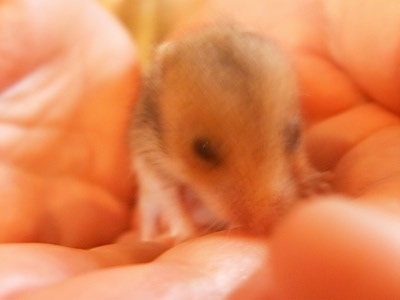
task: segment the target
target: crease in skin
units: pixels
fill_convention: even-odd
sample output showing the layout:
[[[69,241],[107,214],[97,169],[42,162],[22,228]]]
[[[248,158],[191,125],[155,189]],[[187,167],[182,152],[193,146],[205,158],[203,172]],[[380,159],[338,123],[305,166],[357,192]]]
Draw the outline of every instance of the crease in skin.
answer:
[[[381,127],[379,126],[377,127],[372,129],[362,137],[356,142],[352,144],[352,148],[348,150],[351,151],[351,149],[356,148],[366,140],[380,134],[382,132],[393,127],[399,127],[400,124],[400,120],[396,123],[387,124]],[[344,153],[343,157],[346,153]]]
[[[79,56],[79,52],[74,51],[54,57],[46,65],[25,76],[19,83],[12,86],[0,95],[0,120],[8,124],[0,124],[0,152],[5,152],[3,158],[12,156],[14,161],[18,161],[23,165],[27,164],[37,171],[44,173],[50,173],[54,174],[68,170],[82,170],[82,162],[93,167],[85,169],[87,174],[94,174],[98,168],[105,168],[99,164],[105,159],[106,169],[110,163],[110,155],[96,151],[96,140],[88,133],[101,116],[101,112],[95,112],[96,119],[87,121],[85,117],[93,101],[87,101],[87,104],[79,105],[82,100],[89,98],[82,94],[84,83],[89,93],[91,88],[84,72],[87,67],[79,63],[70,63]],[[53,161],[57,161],[57,164],[40,164],[40,158],[45,153],[54,153]],[[59,96],[59,90],[66,90],[69,94],[61,96],[69,99],[54,99],[55,95]],[[58,70],[67,68],[67,72],[60,75]],[[97,183],[101,184],[104,179],[99,178]],[[97,100],[100,98],[89,95],[92,99]],[[63,157],[59,161],[55,157]],[[111,90],[116,88],[111,84]],[[32,92],[32,97],[26,96]],[[107,77],[111,74],[103,74]],[[106,136],[111,134],[107,131]],[[26,107],[29,103],[31,107]],[[114,127],[114,131],[119,129]],[[103,133],[99,132],[97,136]],[[122,135],[118,132],[118,136]]]
[[[2,102],[0,106],[0,120],[8,123],[6,128],[0,125],[0,134],[3,130],[12,134],[3,135],[0,144],[4,150],[8,152],[8,157],[13,156],[14,161],[22,160],[29,164],[38,165],[37,161],[33,160],[35,156],[40,156],[45,152],[54,152],[54,162],[57,156],[65,158],[59,160],[56,165],[41,165],[42,169],[52,168],[54,173],[57,168],[74,170],[74,164],[79,171],[80,165],[83,160],[86,165],[96,157],[94,146],[86,132],[85,125],[82,120],[85,107],[78,105],[78,101],[84,98],[83,92],[83,85],[88,83],[84,79],[84,68],[79,63],[73,64],[69,63],[72,58],[54,57],[53,61],[29,74],[19,83],[1,94]],[[68,94],[63,96],[69,99],[54,99],[60,90],[67,90]],[[68,71],[61,75],[57,74],[59,69],[64,67],[59,65],[67,65]],[[10,123],[21,128],[17,135],[17,128],[10,129]],[[29,93],[33,95],[31,101],[26,101]],[[92,173],[92,168],[88,168],[86,173]],[[31,107],[26,107],[29,103]],[[76,54],[71,54],[76,57]]]
[[[331,53],[330,53],[325,56],[321,56],[326,60],[326,62],[330,64],[335,71],[342,74],[342,76],[345,80],[346,85],[353,91],[352,95],[355,99],[354,104],[358,99],[358,104],[361,104],[367,102],[371,102],[372,98],[371,97],[365,90],[351,75],[348,69],[338,61],[333,58],[335,57],[332,57]]]
[[[56,239],[63,245],[75,246],[78,240],[82,240],[84,248],[88,247],[103,244],[110,241],[119,233],[127,227],[128,213],[123,201],[117,201],[116,196],[108,190],[97,183],[90,182],[77,178],[67,176],[63,176],[53,180],[52,184],[53,188],[48,190],[48,204],[49,220],[53,220],[51,230],[56,232]],[[42,231],[54,236],[54,232],[47,230]],[[71,218],[74,218],[74,223],[70,223]],[[57,201],[51,201],[51,199],[57,199]],[[68,192],[64,192],[67,188]],[[43,180],[47,183],[49,181]]]
[[[365,138],[352,147],[342,158],[337,165],[335,172],[342,175],[337,177],[334,184],[338,190],[344,190],[346,193],[360,197],[371,187],[372,189],[377,182],[384,182],[398,175],[400,171],[400,164],[396,159],[400,151],[400,145],[397,141],[400,133],[400,125],[395,124],[380,129]],[[387,161],[385,165],[377,169],[380,156],[384,157]],[[356,176],[358,182],[357,184],[353,181]],[[361,154],[365,159],[359,159]],[[376,151],[380,151],[378,155]],[[374,170],[373,172],[366,170]]]
[[[357,87],[352,82],[347,80],[347,75],[337,66],[322,56],[313,56],[308,53],[303,53],[293,60],[298,74],[299,83],[301,87],[300,92],[303,110],[308,124],[311,125],[329,117],[333,117],[352,107],[365,103],[365,99]],[[316,75],[319,77],[321,82],[317,86],[312,83]],[[337,81],[334,86],[330,83]],[[312,85],[310,88],[310,82]]]
[[[376,189],[380,186],[382,186],[389,182],[395,181],[399,183],[400,183],[400,176],[399,172],[391,174],[384,176],[375,181],[371,184],[365,186],[364,189],[360,190],[359,195],[353,195],[357,198],[361,198],[361,199],[366,195],[367,195],[372,191]],[[399,206],[400,204],[398,201],[400,200],[400,195],[398,195],[397,200]]]
[[[356,106],[353,108],[331,117],[309,129],[307,133],[308,146],[312,153],[319,153],[312,156],[314,163],[324,169],[332,169],[350,149],[354,147],[355,143],[359,143],[370,135],[373,134],[379,130],[400,124],[400,118],[396,115],[382,107],[373,103],[367,103],[365,104]],[[348,125],[355,123],[351,131],[343,131]],[[367,122],[363,121],[371,120]]]
[[[389,129],[394,128],[400,128],[399,125],[400,125],[400,121],[399,119],[399,123],[390,124],[384,125],[386,126],[379,127],[372,129],[357,141],[355,142],[353,141],[350,148],[345,152],[343,154],[339,159],[338,161],[341,161],[348,153],[357,148],[365,142],[366,140],[371,139],[383,132]]]
[[[308,112],[308,119],[311,119],[312,123],[326,117],[343,111],[351,106],[366,101],[366,96],[357,84],[358,83],[352,81],[347,72],[342,65],[335,61],[331,56],[328,43],[329,39],[329,28],[330,24],[328,19],[323,12],[323,5],[318,1],[309,1],[307,5],[299,6],[296,13],[303,18],[297,17],[296,24],[304,24],[304,19],[316,19],[314,23],[323,24],[317,28],[306,26],[297,35],[299,40],[290,41],[290,33],[294,34],[292,29],[284,38],[282,32],[282,28],[278,28],[277,33],[268,31],[268,35],[280,34],[280,39],[276,42],[289,51],[296,68],[301,83],[313,81],[315,77],[315,66],[311,75],[308,75],[309,79],[304,74],[310,73],[309,66],[310,62],[314,65],[319,65],[318,69],[322,70],[318,76],[329,74],[332,79],[326,79],[326,84],[322,86],[313,87],[313,94],[307,91],[307,86],[300,91],[306,112]],[[327,111],[321,114],[321,109],[324,109],[326,101],[317,103],[311,99],[316,98],[321,98],[327,101],[326,96],[331,103],[335,103],[336,109],[331,108]],[[312,101],[314,112],[316,103],[319,107],[318,117],[314,113],[310,113],[310,101]],[[337,82],[340,78],[340,88],[330,86],[333,79]],[[346,104],[342,98],[346,93],[342,91],[346,91],[349,96],[346,97],[347,102]],[[320,95],[315,93],[315,89],[321,90]],[[310,41],[321,41],[318,43],[310,43]],[[307,10],[307,16],[303,13]],[[304,38],[309,35],[311,38]],[[305,40],[309,44],[304,44]],[[301,10],[302,13],[297,12]]]
[[[350,94],[354,99],[346,98],[353,101],[350,102],[354,105],[368,100],[367,94],[363,90],[361,86],[355,81],[351,77],[347,69],[340,62],[336,60],[332,52],[332,33],[333,31],[331,22],[324,5],[321,1],[313,1],[313,5],[318,7],[317,8],[313,7],[315,18],[318,18],[319,22],[315,21],[316,23],[323,24],[318,27],[321,28],[317,33],[318,37],[313,39],[321,41],[318,46],[314,45],[300,43],[291,50],[295,61],[302,61],[309,60],[322,63],[320,64],[325,66],[330,72],[328,73],[337,73],[336,79],[340,77],[342,85],[347,86],[347,90],[353,90]],[[334,113],[339,113],[349,107],[347,105]],[[302,40],[310,41],[312,39],[305,39],[303,34],[302,36]],[[323,97],[326,97],[326,88],[324,88]],[[332,99],[336,99],[341,97],[332,96]],[[301,75],[307,72],[304,70]],[[337,87],[333,90],[337,92]],[[343,95],[347,93],[339,93]]]
[[[83,87],[81,71],[77,69],[78,65],[72,64],[67,60],[63,60],[59,58],[47,63],[43,66],[28,74],[21,80],[0,95],[1,99],[0,106],[0,120],[6,120],[21,123],[25,123],[25,126],[39,126],[43,123],[47,123],[52,126],[63,125],[69,120],[77,119],[73,112],[81,108],[77,104],[83,96]],[[60,95],[59,90],[66,90],[68,94],[62,95],[67,99],[59,99]],[[69,70],[60,76],[59,69],[64,69],[64,64]],[[27,95],[33,95],[28,98]],[[54,98],[57,94],[57,100]]]
[[[25,170],[18,166],[0,164],[1,170],[0,176],[2,184],[1,198],[9,201],[16,201],[18,211],[5,209],[1,214],[1,227],[5,229],[11,226],[12,230],[0,231],[0,240],[4,242],[17,241],[22,242],[37,241],[57,243],[72,246],[94,246],[108,241],[127,226],[128,212],[124,203],[106,187],[96,182],[92,182],[85,178],[77,176],[60,175],[56,176],[44,176],[34,171]],[[20,190],[21,185],[25,188]],[[75,221],[70,223],[71,218]]]
[[[134,297],[138,299],[157,299],[161,297],[163,299],[193,299],[194,295],[201,295],[207,299],[222,299],[221,293],[215,289],[209,278],[197,276],[197,270],[188,269],[183,266],[160,263],[161,264],[146,264],[116,267],[111,269],[101,270],[80,275],[67,281],[38,290],[24,293],[19,299],[70,299],[76,297],[83,299],[89,299],[93,298],[100,299],[125,299],[127,295],[135,295]],[[112,290],[106,285],[96,285],[95,282],[108,282],[110,277],[115,279]],[[159,274],[169,274],[159,281]],[[84,290],[80,288],[86,286]],[[61,291],[62,298],[59,297]]]
[[[400,81],[400,73],[398,68],[400,61],[400,39],[397,33],[397,29],[400,25],[400,6],[398,0],[386,1],[384,5],[377,9],[379,2],[371,1],[325,1],[324,4],[326,15],[330,20],[335,29],[337,38],[335,43],[332,43],[331,50],[333,57],[343,65],[345,65],[348,72],[370,99],[395,112],[400,112],[399,102],[397,100],[400,94],[400,89],[398,84]],[[362,10],[359,9],[359,14],[356,19],[352,12],[357,11],[356,7],[362,5]],[[371,34],[375,36],[375,40],[370,38]],[[381,27],[383,21],[385,26]],[[362,32],[359,28],[363,28]]]
[[[95,270],[103,266],[103,259],[84,250],[67,248],[59,246],[33,243],[28,245],[14,244],[3,245],[0,251],[0,257],[4,258],[15,255],[19,257],[18,261],[10,259],[10,264],[5,263],[5,268],[12,267],[8,272],[0,272],[0,299],[6,299],[17,298],[19,294],[32,292],[37,289],[44,288],[56,284],[73,276],[77,276]],[[65,261],[71,261],[76,263],[68,265]]]
[[[3,138],[0,142],[4,144],[0,148],[0,153],[3,152],[2,158],[3,162],[13,163],[20,166],[42,175],[53,175],[62,174],[69,171],[77,175],[84,175],[88,176],[93,173],[93,167],[96,155],[96,150],[84,133],[76,134],[73,132],[79,132],[78,128],[70,129],[43,126],[32,128],[22,128],[2,125],[0,129]],[[41,163],[44,158],[48,153],[52,153],[50,159],[55,162],[54,164],[46,163]]]
[[[45,1],[44,5],[40,6],[40,0],[36,1],[35,5],[26,0],[22,1],[4,1],[0,3],[0,54],[1,52],[0,64],[3,68],[0,68],[0,94],[11,88],[27,75],[35,71],[39,66],[44,65],[55,57],[60,56],[68,47],[68,43],[71,43],[71,34],[64,34],[62,39],[59,38],[60,34],[68,32],[66,28],[67,24],[61,20],[68,17],[68,12],[74,13],[75,25],[81,16],[78,16],[80,10],[70,8],[64,11],[62,17],[55,26],[44,30],[45,24],[48,19],[42,15],[54,16],[54,13],[60,15],[59,11],[53,12],[56,7],[52,7],[51,3]],[[26,55],[27,48],[31,55]],[[59,0],[56,5],[62,5]],[[39,6],[40,8],[40,14],[37,12]],[[41,15],[40,19],[37,18]]]
[[[100,191],[103,195],[113,199],[120,199],[114,202],[118,205],[128,202],[122,200],[114,191],[103,185],[97,180],[90,175],[92,173],[92,169],[87,166],[94,163],[87,163],[82,165],[82,161],[87,161],[84,159],[78,159],[75,165],[71,167],[71,163],[67,161],[60,166],[59,164],[56,169],[48,168],[36,167],[18,160],[9,160],[2,158],[0,166],[10,171],[10,174],[17,174],[14,176],[19,176],[22,174],[31,178],[35,178],[34,182],[40,181],[47,184],[49,189],[60,187],[61,191],[63,186],[68,186],[66,183],[74,182],[80,186],[83,186],[87,189],[94,189]],[[90,161],[90,153],[87,153],[87,157]],[[44,193],[42,198],[46,198]],[[48,196],[49,200],[52,197]],[[71,173],[72,170],[76,172]],[[13,178],[13,175],[9,176]]]
[[[321,35],[321,40],[325,41],[324,42],[325,47],[325,55],[323,55],[324,59],[328,62],[340,73],[341,73],[346,80],[347,85],[351,86],[354,90],[360,100],[364,102],[369,102],[374,101],[372,97],[358,81],[354,77],[349,68],[345,65],[340,57],[340,46],[338,45],[340,39],[340,35],[335,34],[338,32],[344,32],[344,28],[340,29],[334,27],[334,25],[341,24],[341,22],[332,23],[332,5],[332,1],[318,1],[321,15],[322,15],[321,20],[324,20],[323,25],[326,30],[325,34]]]
[[[31,181],[31,185],[33,186],[37,185],[39,187],[41,186],[40,182],[44,183],[42,187],[46,187],[51,191],[52,187],[59,188],[59,190],[55,189],[55,191],[62,191],[64,188],[63,187],[71,184],[76,186],[94,189],[105,195],[108,198],[116,198],[117,196],[106,187],[101,185],[97,182],[92,180],[85,176],[80,176],[75,174],[71,175],[66,175],[70,173],[65,173],[61,172],[55,176],[52,174],[39,174],[36,170],[32,170],[21,165],[2,161],[0,164],[1,173],[0,178],[4,178],[6,173],[10,179],[23,177],[23,181],[27,180]],[[9,186],[13,188],[17,188],[14,184]],[[49,184],[49,180],[54,182],[53,184]]]
[[[400,174],[392,177],[378,183],[372,186],[365,190],[364,194],[358,197],[359,200],[372,203],[379,204],[384,203],[384,207],[390,208],[389,211],[400,212],[400,190],[397,188],[400,184]]]

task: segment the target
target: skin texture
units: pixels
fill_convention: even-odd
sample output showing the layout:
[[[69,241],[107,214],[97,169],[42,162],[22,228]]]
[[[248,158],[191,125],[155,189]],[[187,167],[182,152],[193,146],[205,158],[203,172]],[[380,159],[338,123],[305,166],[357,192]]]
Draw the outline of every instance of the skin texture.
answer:
[[[86,247],[119,237],[118,243],[87,250],[42,244],[4,244],[0,246],[0,293],[2,298],[27,299],[114,299],[131,297],[175,299],[204,298],[258,299],[273,298],[399,298],[400,224],[399,218],[400,180],[399,74],[398,69],[400,39],[398,35],[400,8],[398,1],[339,0],[223,1],[210,1],[198,16],[183,28],[211,20],[221,15],[230,16],[275,39],[290,55],[301,83],[302,103],[309,126],[306,132],[309,149],[316,166],[334,169],[334,189],[349,194],[349,199],[334,197],[321,199],[294,209],[269,238],[255,238],[239,232],[227,232],[205,236],[170,249],[149,264],[132,264],[152,259],[164,250],[162,245],[137,243],[134,232],[120,236],[128,218],[129,211],[126,205],[131,188],[124,179],[128,177],[126,150],[123,137],[127,131],[128,111],[138,86],[132,47],[122,30],[91,1],[9,0],[0,2],[0,99],[1,186],[0,239],[4,242],[44,241]],[[82,167],[80,154],[91,159],[89,164]]]
[[[129,197],[132,192],[129,182],[125,136],[128,119],[124,112],[132,105],[132,100],[138,88],[138,78],[133,67],[135,61],[133,48],[128,38],[121,33],[114,35],[120,28],[113,20],[90,1],[71,1],[35,1],[3,1],[0,6],[0,139],[1,162],[0,167],[1,184],[0,242],[39,241],[50,242],[71,246],[88,247],[110,241],[127,226]],[[111,47],[104,47],[104,43],[110,43]],[[113,56],[122,58],[110,61]],[[70,25],[71,17],[76,21]],[[105,61],[99,66],[98,60]]]

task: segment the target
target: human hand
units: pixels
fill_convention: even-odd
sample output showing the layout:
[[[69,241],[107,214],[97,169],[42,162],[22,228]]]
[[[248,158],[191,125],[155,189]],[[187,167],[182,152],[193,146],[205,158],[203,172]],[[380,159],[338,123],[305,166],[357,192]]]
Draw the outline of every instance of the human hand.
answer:
[[[63,254],[51,252],[51,246],[40,246],[41,262],[32,269],[37,270],[46,266],[46,270],[41,274],[34,274],[34,280],[47,287],[20,296],[32,299],[77,297],[90,298],[168,297],[185,299],[194,297],[215,298],[231,297],[236,298],[299,298],[380,297],[400,295],[397,284],[399,265],[399,222],[396,214],[357,203],[340,202],[336,200],[308,204],[294,211],[282,223],[270,239],[248,237],[244,234],[230,232],[207,236],[178,246],[166,252],[151,264],[130,266],[100,271],[94,271],[112,265],[135,262],[121,246],[125,242],[97,250],[83,251],[76,257],[72,249],[63,249]],[[324,168],[335,168],[336,179],[334,185],[336,190],[348,193],[362,201],[378,202],[384,206],[395,203],[399,193],[395,161],[400,145],[393,142],[398,134],[398,104],[399,92],[395,90],[398,80],[395,76],[396,51],[394,46],[398,41],[393,40],[393,44],[379,44],[379,53],[374,52],[376,48],[363,46],[363,55],[376,55],[361,66],[356,64],[360,52],[342,51],[360,45],[356,38],[362,37],[361,32],[353,30],[353,36],[341,41],[332,54],[323,43],[350,31],[344,30],[346,22],[337,19],[346,11],[351,16],[359,16],[357,28],[369,35],[380,21],[380,13],[388,24],[395,21],[400,13],[393,1],[388,15],[386,8],[372,2],[342,1],[297,1],[296,6],[290,1],[254,1],[250,4],[244,1],[219,1],[206,4],[200,20],[214,11],[224,12],[276,39],[288,53],[292,59],[300,79],[304,107],[310,126],[307,135],[312,155],[317,165]],[[332,29],[334,34],[316,37],[314,30],[322,23]],[[388,146],[378,151],[389,151],[393,154],[374,161],[377,149],[384,141]],[[19,257],[37,258],[25,245],[16,245],[25,255],[19,252]],[[375,78],[374,65],[377,61],[386,66],[381,70],[386,73]],[[330,10],[339,12],[329,19],[321,9],[330,4]],[[48,280],[49,271],[61,270],[56,280]],[[33,280],[27,273],[27,267],[14,274]],[[5,258],[16,252],[16,248],[3,252]],[[398,38],[393,31],[384,35]],[[26,283],[19,286],[19,291],[26,289]],[[386,25],[388,31],[399,27]],[[12,264],[8,274],[17,268]],[[324,52],[314,51],[321,46]]]
[[[37,241],[82,247],[94,246],[112,241],[128,224],[128,196],[131,192],[126,135],[128,131],[129,114],[138,86],[133,49],[129,40],[111,18],[91,1],[35,0],[5,1],[0,3],[0,123],[1,179],[0,242],[22,242]]]
[[[165,249],[156,244],[137,244],[126,247],[123,243],[100,247],[92,250],[81,250],[41,244],[25,245],[5,245],[0,248],[0,297],[10,299],[156,299],[190,299],[200,297],[207,299],[341,299],[345,298],[360,299],[381,299],[397,298],[400,294],[398,282],[400,266],[399,220],[395,217],[357,204],[340,202],[334,199],[326,202],[315,202],[296,211],[285,220],[270,239],[257,238],[236,232],[229,232],[213,234],[181,244],[169,250],[148,264],[131,264],[136,262],[147,261]]]

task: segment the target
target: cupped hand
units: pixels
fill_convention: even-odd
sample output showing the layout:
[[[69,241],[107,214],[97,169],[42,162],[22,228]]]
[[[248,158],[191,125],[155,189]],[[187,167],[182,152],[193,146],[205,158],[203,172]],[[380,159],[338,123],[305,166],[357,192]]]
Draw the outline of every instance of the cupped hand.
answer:
[[[48,242],[71,246],[88,247],[112,241],[128,224],[128,197],[131,193],[128,156],[126,148],[129,116],[138,86],[134,51],[129,39],[120,29],[114,20],[91,1],[45,0],[14,0],[0,2],[0,172],[1,181],[0,242],[20,242],[35,241]]]
[[[335,171],[334,190],[348,194],[346,201],[338,196],[300,206],[285,218],[270,238],[259,238],[236,232],[219,233],[192,240],[167,251],[149,264],[135,265],[130,263],[150,260],[164,250],[162,245],[146,245],[135,242],[134,234],[121,238],[119,243],[90,250],[81,250],[45,245],[5,245],[0,248],[0,256],[7,258],[13,253],[16,259],[0,264],[1,295],[27,299],[65,299],[73,297],[85,299],[170,298],[176,299],[209,298],[263,299],[268,298],[395,298],[399,296],[400,222],[398,218],[400,151],[399,101],[400,97],[398,68],[400,39],[397,33],[400,23],[400,5],[394,0],[383,2],[354,0],[303,0],[235,1],[218,0],[205,3],[200,13],[183,26],[228,17],[251,27],[277,42],[292,61],[299,78],[304,112],[309,126],[306,135],[312,159],[318,167]],[[61,64],[48,78],[46,93],[36,81],[30,87],[33,91],[29,98],[20,96],[15,103],[26,103],[33,106],[28,110],[21,110],[16,119],[26,121],[23,112],[40,123],[47,107],[57,116],[64,115],[68,108],[75,112],[69,123],[73,138],[80,133],[101,137],[100,146],[81,139],[71,145],[62,138],[52,142],[49,152],[44,151],[46,142],[29,149],[20,146],[19,154],[22,162],[19,172],[30,170],[35,179],[52,178],[57,174],[74,174],[87,185],[87,178],[101,189],[108,191],[112,199],[127,197],[128,185],[118,185],[127,173],[124,163],[127,157],[121,136],[127,129],[126,106],[135,83],[130,74],[131,48],[112,22],[88,1],[42,1],[43,6],[59,12],[59,18],[34,20],[41,24],[37,34],[52,45],[55,39],[44,39],[43,32],[60,32],[46,25],[59,21],[73,37],[58,35],[60,45],[70,46],[67,57],[91,60],[81,64],[86,67],[71,74],[80,79],[67,86],[58,81],[77,63]],[[127,211],[115,201],[103,201],[101,195],[77,197],[75,212],[88,207],[86,200],[97,209],[90,211],[91,224],[77,223],[65,217],[63,206],[70,203],[62,200],[72,191],[68,188],[61,193],[48,193],[52,205],[37,207],[31,203],[50,203],[32,192],[7,198],[16,212],[21,211],[13,202],[29,206],[39,221],[45,216],[53,222],[61,220],[75,240],[83,240],[82,230],[99,235],[103,227],[118,226],[118,213],[126,217]],[[68,160],[82,152],[86,145],[105,160],[95,160],[89,166],[75,165]],[[27,85],[23,71],[13,71],[18,64],[14,63],[10,69],[4,92]],[[79,85],[82,90],[89,90],[79,100],[73,101],[62,98]],[[60,17],[73,10],[75,31],[70,28],[72,22]],[[30,58],[44,46],[40,43],[23,57]],[[7,6],[13,3],[38,9],[27,1],[7,1]],[[57,185],[45,183],[44,179],[39,187],[57,191]],[[22,193],[14,181],[4,185]],[[43,109],[36,115],[32,101]],[[46,161],[39,160],[38,153],[46,153]],[[51,62],[64,61],[53,54]],[[54,112],[54,98],[61,107]],[[22,225],[27,222],[25,215],[20,215]],[[37,102],[47,95],[49,101]],[[98,223],[105,215],[108,222]],[[11,117],[13,106],[7,105]],[[77,51],[81,54],[74,56],[70,51]],[[56,50],[66,49],[57,44]],[[82,19],[75,17],[79,10]],[[111,208],[104,203],[115,203]],[[106,63],[111,55],[114,61]],[[98,110],[93,111],[94,101]]]

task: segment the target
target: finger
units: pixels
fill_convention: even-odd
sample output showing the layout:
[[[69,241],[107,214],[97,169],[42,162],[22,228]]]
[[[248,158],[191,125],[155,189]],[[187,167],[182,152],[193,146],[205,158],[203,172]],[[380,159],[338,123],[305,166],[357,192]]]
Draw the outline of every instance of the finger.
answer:
[[[306,139],[308,148],[311,154],[310,158],[314,164],[323,170],[333,169],[347,153],[360,144],[368,137],[374,135],[379,135],[384,131],[393,126],[400,124],[400,118],[394,114],[373,103],[367,103],[347,110],[309,128],[306,133]],[[345,169],[340,167],[337,175],[339,179],[343,174]]]
[[[164,245],[153,243],[145,243],[134,239],[127,243],[111,244],[88,250],[82,250],[46,244],[5,244],[0,246],[0,298],[4,299],[14,295],[44,287],[50,286],[57,283],[65,281],[81,274],[115,266],[122,265],[147,262],[152,260],[166,249]]]
[[[310,299],[324,299],[329,298],[342,299],[346,298],[361,299],[383,299],[396,298],[400,296],[400,289],[398,283],[400,276],[400,222],[396,217],[377,211],[371,207],[337,201],[315,203],[299,210],[284,222],[271,241],[271,271],[274,277],[278,294],[285,298]]]
[[[395,0],[386,0],[383,4],[372,0],[364,1],[360,0],[348,1],[327,1],[323,2],[328,24],[330,24],[328,31],[330,52],[335,60],[353,79],[369,97],[395,112],[400,114],[400,91],[399,87],[400,77],[398,70],[400,38],[398,32],[400,25],[400,3]]]
[[[381,129],[375,132],[354,146],[340,161],[336,168],[338,174],[334,184],[338,190],[362,199],[366,199],[373,200],[374,198],[378,200],[377,202],[384,197],[391,197],[398,200],[400,195],[400,163],[398,158],[400,157],[400,126],[396,125]],[[380,191],[380,197],[375,197],[377,191]]]
[[[25,291],[49,285],[54,284],[72,276],[97,269],[101,266],[101,262],[93,256],[88,255],[88,251],[62,247],[53,245],[37,244],[8,244],[0,246],[0,297],[4,299]]]
[[[267,284],[259,285],[251,279],[252,273],[269,269],[261,267],[268,262],[268,253],[265,241],[233,233],[212,235],[183,244],[167,252],[151,264],[121,267],[83,275],[53,286],[24,294],[20,299],[37,299],[50,298],[65,299],[78,296],[84,299],[117,299],[131,297],[142,299],[175,298],[184,299],[190,299],[194,297],[204,297],[208,299],[223,298],[233,295],[239,287],[245,283],[255,285],[254,295],[262,291],[264,295],[269,288]],[[263,279],[267,278],[267,271],[263,271],[264,276],[260,275]]]

